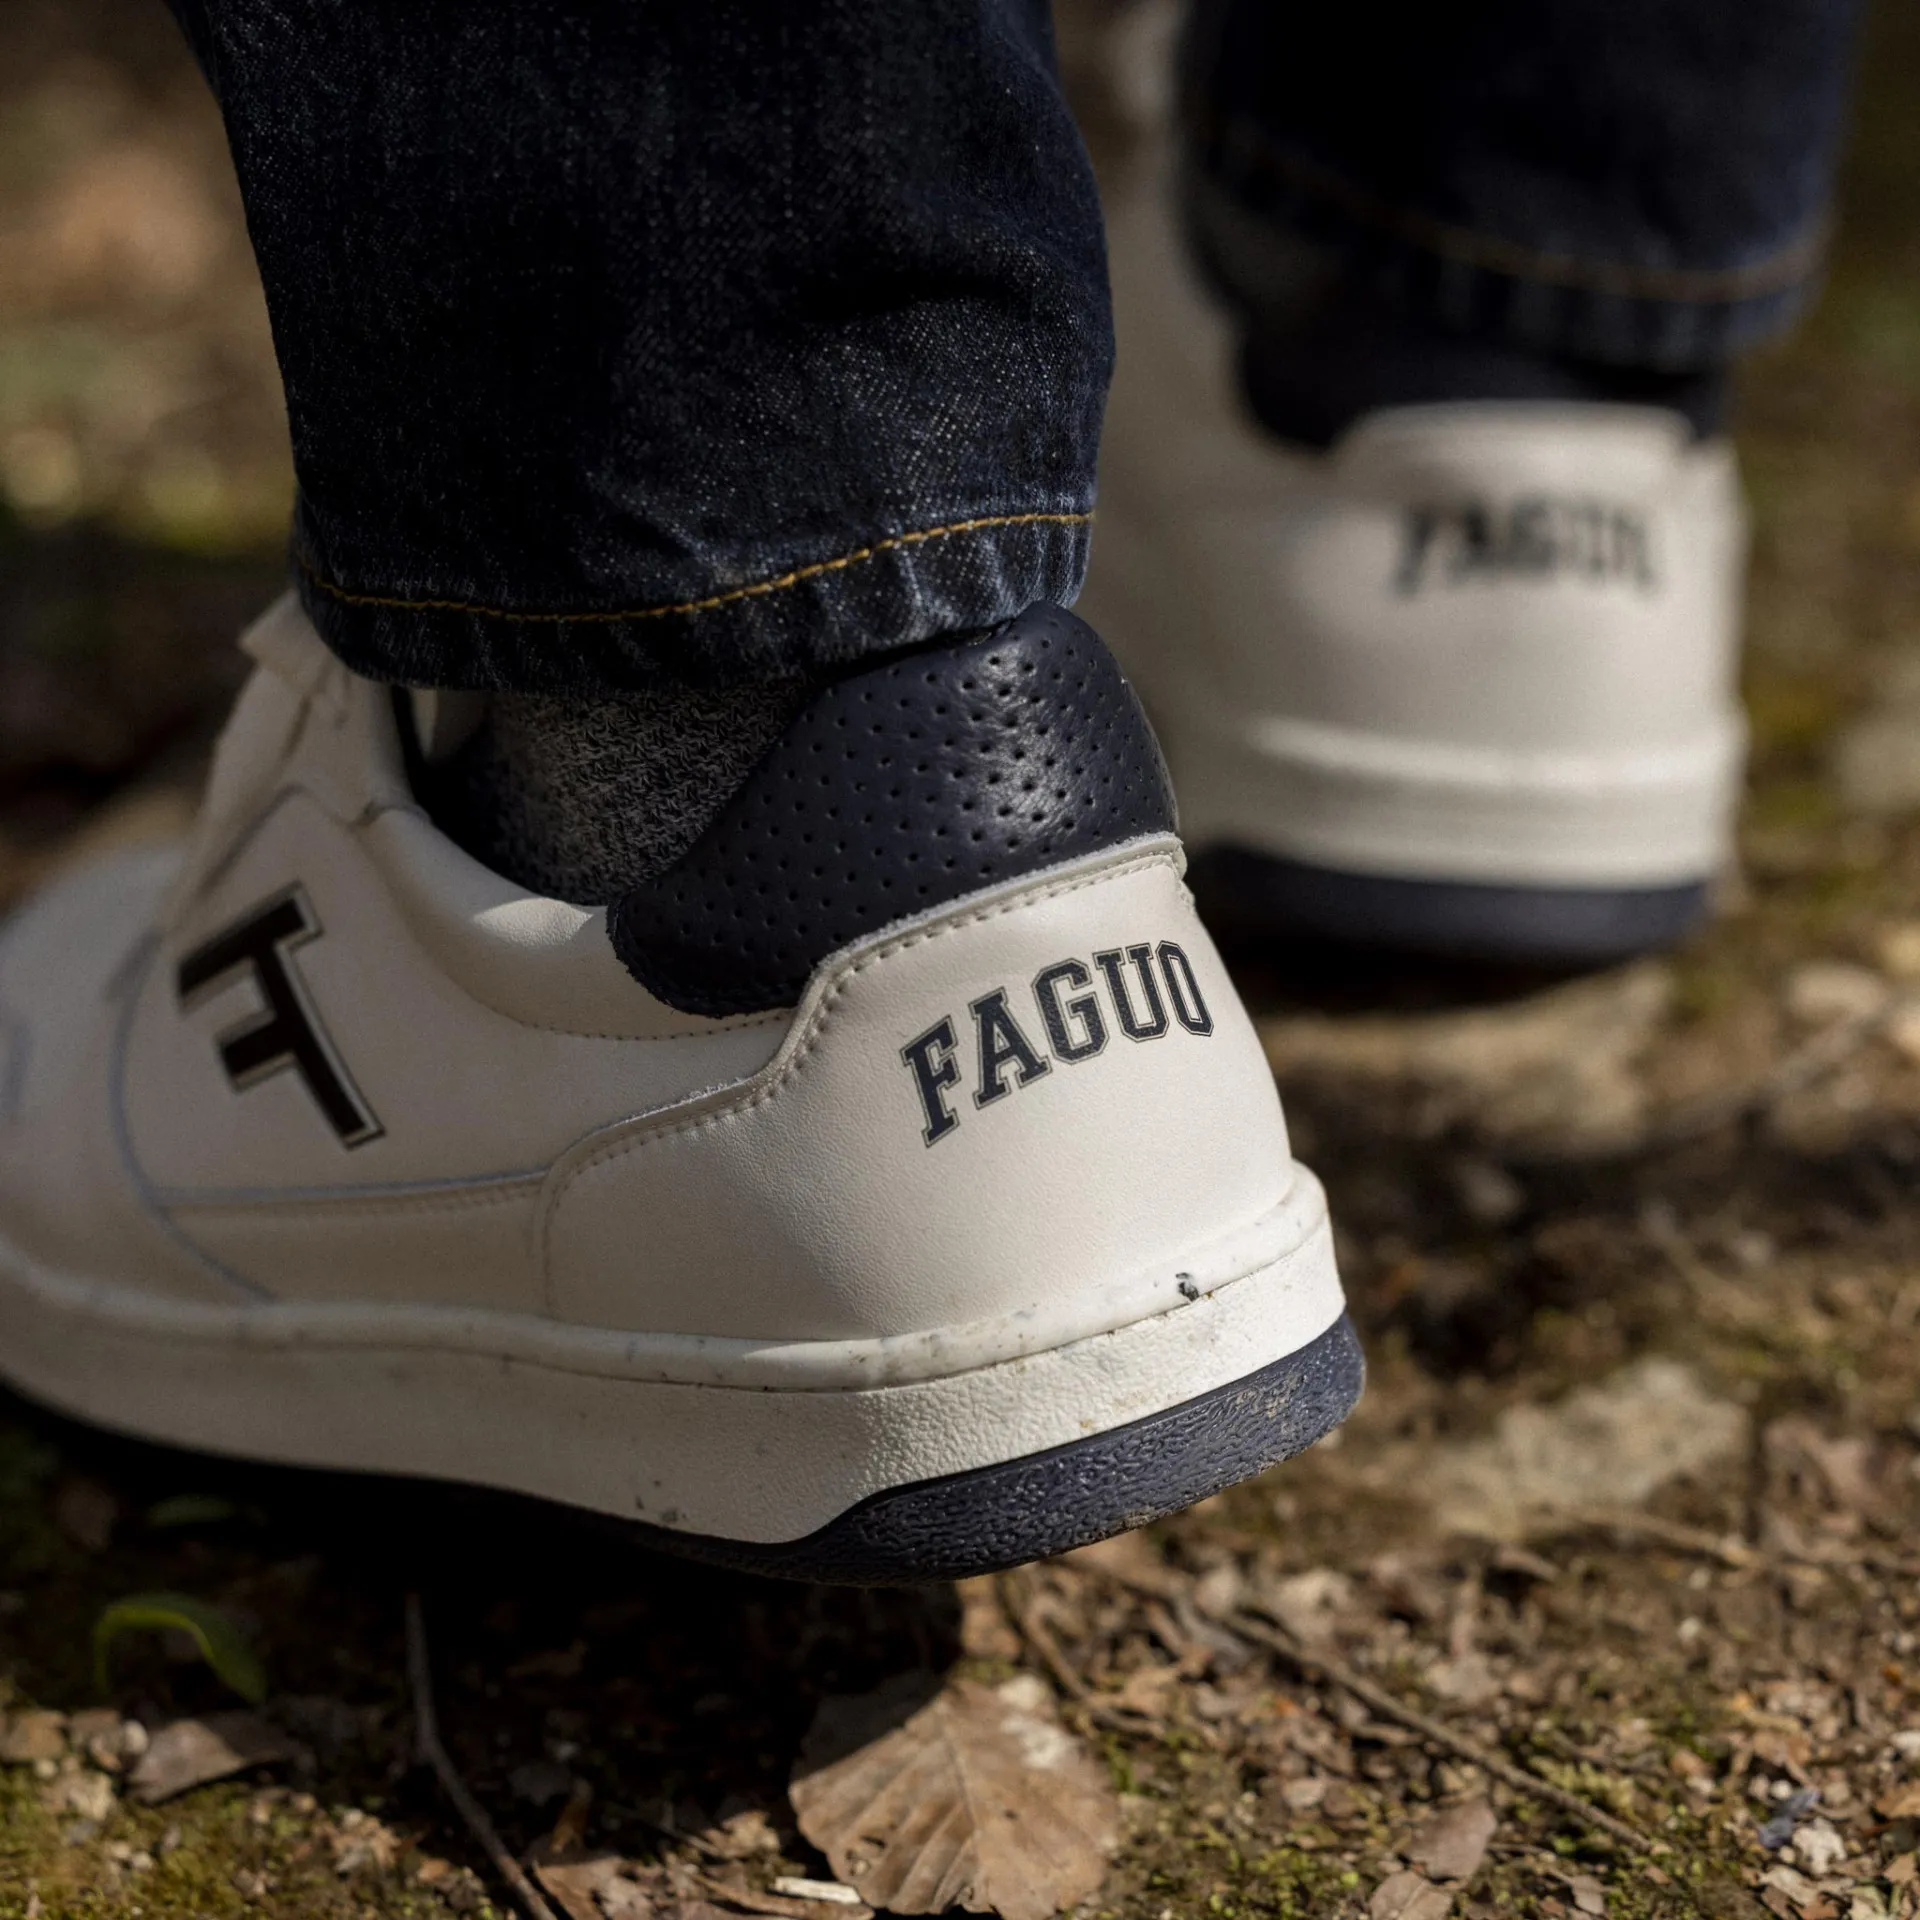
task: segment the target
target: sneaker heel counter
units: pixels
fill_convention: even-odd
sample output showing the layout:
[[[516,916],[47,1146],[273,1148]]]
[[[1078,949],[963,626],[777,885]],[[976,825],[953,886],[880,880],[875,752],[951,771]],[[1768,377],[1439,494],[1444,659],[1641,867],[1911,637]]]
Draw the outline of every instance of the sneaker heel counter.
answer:
[[[550,1179],[543,1239],[551,1309],[567,1320],[774,1340],[931,1339],[1004,1316],[1038,1315],[1109,1290],[1133,1300],[1157,1275],[1172,1307],[1190,1263],[1283,1204],[1296,1182],[1276,1093],[1257,1038],[1181,881],[1177,846],[1164,838],[997,891],[848,950],[814,981],[780,1056],[756,1079],[695,1109],[622,1126],[583,1144]]]
[[[699,841],[675,866],[629,890],[610,910],[609,931],[619,958],[652,994],[682,1011],[715,1017],[793,1006],[817,965],[850,942],[974,892],[1176,826],[1165,762],[1138,701],[1100,637],[1063,608],[1039,604],[984,638],[918,650],[849,672],[805,706]]]

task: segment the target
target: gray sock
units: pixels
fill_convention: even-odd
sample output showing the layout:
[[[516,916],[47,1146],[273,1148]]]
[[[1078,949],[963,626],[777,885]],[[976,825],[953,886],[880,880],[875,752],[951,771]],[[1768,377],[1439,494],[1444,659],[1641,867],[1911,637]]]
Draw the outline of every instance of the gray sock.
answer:
[[[603,904],[673,863],[694,843],[815,689],[809,680],[786,679],[723,690],[663,688],[637,694],[593,697],[495,693],[473,703],[478,721],[449,752],[423,740],[424,762],[415,772],[419,796],[437,825],[476,859],[529,889],[582,905]]]

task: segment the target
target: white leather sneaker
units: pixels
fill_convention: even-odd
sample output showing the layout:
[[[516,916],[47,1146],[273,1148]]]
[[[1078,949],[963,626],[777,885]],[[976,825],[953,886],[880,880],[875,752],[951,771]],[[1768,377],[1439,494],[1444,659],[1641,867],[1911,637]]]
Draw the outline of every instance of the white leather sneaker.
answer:
[[[1218,924],[1525,960],[1601,960],[1672,941],[1705,913],[1708,885],[1727,860],[1744,747],[1735,683],[1745,525],[1732,456],[1724,443],[1695,444],[1678,415],[1636,407],[1475,402],[1386,410],[1364,418],[1325,454],[1288,447],[1255,427],[1239,399],[1230,326],[1185,261],[1160,173],[1143,165],[1108,202],[1119,361],[1105,429],[1092,575],[1082,603],[1141,690],[1168,752],[1203,911]]]
[[[622,1516],[677,1549],[768,1572],[869,1582],[954,1577],[1072,1546],[1189,1502],[1309,1444],[1347,1412],[1361,1379],[1317,1182],[1293,1161],[1263,1053],[1185,891],[1162,770],[1135,701],[1097,638],[1068,614],[1038,608],[992,638],[851,671],[809,704],[688,856],[604,912],[530,896],[465,857],[414,802],[391,694],[342,670],[289,598],[245,638],[257,668],[225,733],[191,844],[81,868],[14,916],[0,942],[0,1368],[22,1390],[81,1417],[162,1441],[268,1459],[477,1482]]]

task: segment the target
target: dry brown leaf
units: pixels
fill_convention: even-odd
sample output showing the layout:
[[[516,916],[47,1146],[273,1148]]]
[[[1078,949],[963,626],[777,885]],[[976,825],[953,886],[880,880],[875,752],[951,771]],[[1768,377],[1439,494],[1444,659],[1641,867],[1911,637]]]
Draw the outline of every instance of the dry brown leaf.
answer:
[[[1260,1595],[1260,1605],[1274,1616],[1296,1639],[1309,1646],[1323,1645],[1331,1640],[1341,1623],[1353,1615],[1353,1583],[1345,1574],[1325,1567],[1311,1569],[1266,1584]]]
[[[1015,1920],[1041,1920],[1095,1892],[1121,1836],[1118,1801],[1104,1770],[1061,1725],[1041,1684],[1027,1675],[996,1688],[964,1680],[934,1692],[926,1675],[899,1679],[873,1694],[825,1700],[810,1732],[790,1790],[801,1830],[829,1859],[837,1876],[875,1906],[906,1914],[939,1913],[954,1905]]]
[[[1111,1694],[1103,1696],[1103,1704],[1129,1711],[1157,1720],[1166,1716],[1172,1700],[1183,1686],[1183,1676],[1178,1668],[1170,1664],[1157,1664],[1140,1667],[1127,1675],[1121,1686]]]
[[[1502,1681],[1485,1656],[1471,1649],[1457,1658],[1436,1660],[1426,1671],[1423,1677],[1428,1690],[1439,1700],[1458,1707],[1477,1708],[1497,1698],[1503,1690]]]
[[[531,1868],[542,1889],[570,1920],[605,1920],[597,1897],[603,1888],[620,1876],[623,1862],[618,1854],[604,1853],[599,1855],[535,1859]]]
[[[1445,1920],[1452,1907],[1452,1896],[1415,1872],[1403,1871],[1391,1876],[1376,1889],[1370,1900],[1368,1910],[1369,1920]]]
[[[1875,1802],[1876,1809],[1883,1818],[1888,1820],[1920,1818],[1920,1780],[1893,1788]]]
[[[703,1900],[679,1900],[657,1907],[647,1889],[626,1876],[614,1876],[600,1889],[598,1897],[605,1920],[727,1920],[722,1910]]]
[[[781,1846],[780,1837],[764,1810],[756,1807],[736,1812],[700,1836],[708,1854],[731,1860],[740,1860],[759,1854],[778,1854]]]
[[[1404,1851],[1410,1862],[1438,1880],[1468,1880],[1479,1867],[1499,1821],[1487,1798],[1477,1797],[1439,1812]]]
[[[176,1721],[158,1730],[129,1776],[134,1798],[151,1805],[194,1787],[258,1765],[292,1759],[299,1750],[286,1734],[262,1716],[244,1709]]]
[[[1872,1476],[1873,1442],[1861,1436],[1829,1437],[1804,1416],[1785,1416],[1769,1423],[1762,1436],[1763,1455],[1772,1474],[1784,1487],[1819,1498],[1845,1512],[1873,1512],[1879,1504]]]
[[[1837,1911],[1807,1877],[1785,1864],[1776,1864],[1765,1871],[1760,1877],[1762,1903],[1772,1911],[1803,1920],[1829,1920]]]
[[[66,1751],[66,1715],[50,1710],[35,1710],[13,1716],[0,1734],[0,1762],[12,1765],[25,1765],[38,1761],[59,1759]]]
[[[1576,1910],[1584,1915],[1599,1917],[1606,1915],[1607,1905],[1604,1886],[1596,1877],[1589,1875],[1568,1876],[1566,1883],[1573,1897]]]

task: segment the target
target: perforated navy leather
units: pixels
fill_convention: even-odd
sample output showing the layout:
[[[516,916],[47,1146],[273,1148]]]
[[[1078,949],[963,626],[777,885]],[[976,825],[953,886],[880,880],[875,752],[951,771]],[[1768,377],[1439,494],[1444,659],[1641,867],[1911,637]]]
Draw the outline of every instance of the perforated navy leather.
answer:
[[[837,680],[808,705],[692,849],[676,865],[628,891],[609,911],[610,936],[622,961],[652,994],[683,1010],[717,1017],[792,1005],[818,962],[853,939],[969,892],[1175,825],[1164,761],[1134,694],[1098,635],[1062,608],[1040,605],[983,639],[900,657]]]

